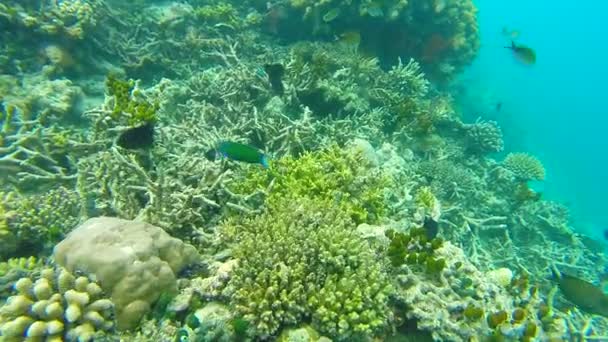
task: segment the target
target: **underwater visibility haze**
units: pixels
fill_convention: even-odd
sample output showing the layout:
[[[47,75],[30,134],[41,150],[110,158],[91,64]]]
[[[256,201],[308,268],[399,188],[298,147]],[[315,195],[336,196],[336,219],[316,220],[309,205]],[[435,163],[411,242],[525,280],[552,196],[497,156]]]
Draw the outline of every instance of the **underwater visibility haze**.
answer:
[[[447,0],[195,0],[175,1],[61,0],[7,0],[0,3],[0,341],[608,341],[608,218],[604,207],[606,190],[603,94],[605,80],[602,11],[563,1],[548,2]]]

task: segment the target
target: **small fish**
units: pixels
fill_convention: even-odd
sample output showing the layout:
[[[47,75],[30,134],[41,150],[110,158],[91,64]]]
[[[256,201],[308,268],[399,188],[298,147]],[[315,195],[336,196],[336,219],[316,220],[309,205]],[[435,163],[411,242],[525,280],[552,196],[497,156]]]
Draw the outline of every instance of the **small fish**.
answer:
[[[211,149],[205,153],[205,157],[209,160],[213,161],[220,157],[222,157],[238,161],[249,163],[260,164],[265,168],[269,167],[268,157],[256,148],[252,146],[229,141],[221,141],[216,148]]]
[[[372,2],[365,5],[362,5],[362,14],[367,14],[371,16],[376,18],[385,16],[382,8],[382,4],[381,4],[377,1],[372,1]]]
[[[425,228],[427,237],[430,239],[434,239],[437,235],[439,230],[439,226],[437,221],[432,218],[427,216],[424,221],[423,226]]]
[[[341,34],[340,35],[337,39],[339,42],[350,46],[358,47],[361,41],[361,36],[359,32],[357,31],[348,31]]]
[[[328,23],[336,19],[340,14],[340,10],[339,8],[335,8],[325,13],[327,14],[323,15],[323,21],[327,23]]]
[[[136,127],[130,128],[125,131],[121,133],[116,142],[117,145],[123,148],[128,149],[146,149],[151,147],[154,141],[154,122],[149,122]]]
[[[502,107],[502,102],[497,102],[495,106],[496,111],[499,112],[500,112],[500,111]]]
[[[516,45],[514,41],[511,41],[511,46],[506,46],[505,48],[512,50],[516,58],[526,64],[530,65],[535,64],[536,60],[536,54],[534,50],[526,46],[522,45]]]
[[[605,239],[608,240],[608,229],[604,230],[603,234]]]
[[[502,35],[510,39],[516,39],[520,37],[520,32],[517,30],[511,29],[506,26],[505,25],[502,29]]]
[[[275,93],[282,95],[284,91],[284,87],[282,82],[282,78],[284,74],[285,70],[282,64],[277,63],[273,64],[264,64],[264,70],[267,75],[272,88]]]
[[[559,276],[553,269],[552,271],[555,279],[557,280],[559,288],[566,299],[576,305],[582,310],[592,314],[601,315],[608,318],[608,296],[599,288],[588,282],[576,277],[562,273]]]

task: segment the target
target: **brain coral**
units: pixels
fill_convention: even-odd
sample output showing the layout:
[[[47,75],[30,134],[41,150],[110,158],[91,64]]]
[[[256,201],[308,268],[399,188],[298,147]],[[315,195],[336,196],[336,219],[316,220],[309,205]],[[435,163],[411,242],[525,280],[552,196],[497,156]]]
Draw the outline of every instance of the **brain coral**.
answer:
[[[194,247],[168,235],[162,229],[143,222],[137,222],[108,217],[100,217],[88,220],[74,230],[61,242],[55,246],[54,255],[57,262],[71,271],[81,271],[95,276],[105,291],[109,293],[116,307],[117,326],[120,330],[133,328],[163,292],[176,291],[176,274],[185,266],[197,260],[198,255]]]
[[[242,317],[250,322],[258,337],[265,338],[278,334],[282,327],[311,320],[316,329],[339,340],[352,340],[360,336],[372,336],[387,325],[391,316],[387,302],[390,286],[383,265],[367,242],[358,236],[349,217],[329,202],[285,199],[281,205],[270,208],[260,216],[240,222],[233,221],[225,224],[223,230],[226,236],[239,240],[234,247],[234,256],[238,258],[238,264],[225,291],[231,297],[231,303]]]
[[[504,167],[513,173],[516,178],[522,181],[537,180],[542,181],[545,177],[545,169],[541,162],[533,156],[526,153],[509,153],[502,163],[503,167]]]

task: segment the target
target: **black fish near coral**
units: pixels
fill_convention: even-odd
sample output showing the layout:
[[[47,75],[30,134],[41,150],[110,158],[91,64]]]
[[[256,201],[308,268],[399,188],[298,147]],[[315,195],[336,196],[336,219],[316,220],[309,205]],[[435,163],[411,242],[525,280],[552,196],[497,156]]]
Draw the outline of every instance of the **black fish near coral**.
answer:
[[[564,296],[564,297],[584,311],[593,314],[601,315],[608,318],[608,296],[599,288],[588,282],[576,277],[562,273],[561,275],[557,275],[554,271],[554,276],[558,283],[559,288]]]
[[[145,149],[149,148],[153,145],[154,139],[154,122],[149,122],[142,125],[136,127],[130,128],[125,131],[121,133],[116,142],[117,145],[123,148],[128,149]]]
[[[423,227],[425,230],[426,234],[429,239],[431,239],[435,238],[438,234],[439,230],[439,226],[437,221],[430,217],[426,217],[424,221]]]
[[[284,92],[284,87],[282,82],[282,78],[285,72],[284,68],[282,64],[275,63],[275,64],[264,64],[264,70],[268,76],[269,81],[274,92],[281,96]]]

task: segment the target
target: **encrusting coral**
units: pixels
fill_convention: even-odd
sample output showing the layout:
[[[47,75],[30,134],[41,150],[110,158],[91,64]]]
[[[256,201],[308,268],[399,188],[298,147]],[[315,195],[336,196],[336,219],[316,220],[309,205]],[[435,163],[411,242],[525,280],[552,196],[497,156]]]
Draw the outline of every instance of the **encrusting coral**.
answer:
[[[391,289],[381,261],[367,242],[358,236],[348,215],[327,201],[317,200],[311,201],[295,198],[284,197],[282,201],[271,207],[258,217],[241,220],[232,220],[223,225],[222,230],[230,240],[234,240],[233,253],[239,264],[233,271],[224,293],[229,296],[231,304],[244,319],[250,322],[255,336],[266,337],[276,335],[283,326],[298,324],[310,319],[313,325],[320,332],[341,340],[350,340],[364,336],[374,336],[388,326],[392,316],[388,306],[388,295]]]
[[[77,277],[62,268],[44,268],[37,279],[32,279],[28,277],[22,278],[15,282],[14,286],[16,294],[8,298],[5,304],[0,307],[0,331],[4,341],[40,340],[51,341],[92,341],[100,336],[105,332],[113,330],[114,326],[113,314],[114,308],[113,302],[104,297],[103,291],[97,283],[84,276]]]

